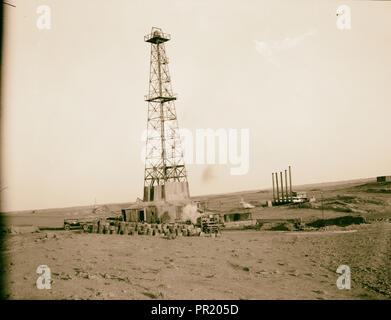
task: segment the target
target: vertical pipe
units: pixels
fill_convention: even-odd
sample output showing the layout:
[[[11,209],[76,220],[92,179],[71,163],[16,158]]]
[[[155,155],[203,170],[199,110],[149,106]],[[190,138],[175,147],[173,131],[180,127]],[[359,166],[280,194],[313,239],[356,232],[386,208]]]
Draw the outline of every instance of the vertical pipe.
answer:
[[[290,188],[290,196],[292,202],[293,200],[292,191],[292,187],[291,172],[291,166],[289,166],[289,174]]]
[[[279,190],[278,179],[278,175],[279,174],[275,173],[276,179],[276,184],[277,198],[276,196],[277,202],[279,202]]]
[[[284,202],[284,190],[283,183],[282,170],[280,173],[281,189],[281,201]]]
[[[274,177],[274,173],[272,173],[272,179],[273,193],[273,202],[275,202],[275,190]]]
[[[286,202],[289,202],[288,189],[287,175],[287,171],[285,168],[285,184],[286,198],[285,196]]]

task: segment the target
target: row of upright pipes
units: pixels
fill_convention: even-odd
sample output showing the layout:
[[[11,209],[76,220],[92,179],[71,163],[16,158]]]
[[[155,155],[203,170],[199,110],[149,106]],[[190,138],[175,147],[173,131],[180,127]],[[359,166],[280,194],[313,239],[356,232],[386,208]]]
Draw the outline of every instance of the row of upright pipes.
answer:
[[[280,181],[281,191],[280,193],[279,186],[278,177],[278,173],[272,173],[273,195],[273,203],[278,204],[284,203],[288,203],[293,201],[292,191],[291,170],[291,166],[289,166],[289,193],[288,190],[288,181],[287,170],[285,170],[285,194],[284,192],[284,188],[283,173],[281,170],[280,175]]]

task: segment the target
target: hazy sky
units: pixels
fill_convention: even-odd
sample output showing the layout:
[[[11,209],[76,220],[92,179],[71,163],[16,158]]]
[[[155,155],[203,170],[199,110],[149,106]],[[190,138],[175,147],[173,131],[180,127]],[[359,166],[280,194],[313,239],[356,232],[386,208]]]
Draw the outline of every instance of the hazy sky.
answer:
[[[176,104],[179,126],[193,131],[197,129],[250,129],[250,163],[248,175],[230,176],[231,165],[187,165],[190,195],[239,191],[271,187],[271,172],[285,169],[292,164],[294,184],[299,184],[371,177],[391,173],[391,3],[384,1],[244,1],[210,0],[206,1],[52,0],[8,0],[17,7],[4,6],[5,30],[2,72],[2,189],[2,210],[15,210],[92,204],[133,201],[142,195],[144,168],[140,153],[144,145],[140,138],[146,126],[147,106],[143,99],[148,89],[150,47],[142,38],[156,25],[173,37],[166,45],[174,93],[179,94]],[[336,9],[342,3],[351,7],[351,30],[339,30],[336,25]],[[41,30],[36,27],[38,5],[48,5],[51,9],[51,30]]]

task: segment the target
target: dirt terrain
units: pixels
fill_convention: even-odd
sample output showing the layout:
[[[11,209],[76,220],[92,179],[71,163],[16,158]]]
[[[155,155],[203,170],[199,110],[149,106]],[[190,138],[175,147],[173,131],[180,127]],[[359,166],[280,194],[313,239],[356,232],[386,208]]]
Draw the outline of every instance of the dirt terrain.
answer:
[[[179,237],[170,241],[160,237],[83,233],[79,231],[43,230],[33,233],[7,234],[4,255],[6,263],[4,272],[8,275],[6,293],[8,299],[391,299],[391,184],[378,184],[372,180],[334,185],[305,186],[301,190],[315,193],[317,199],[314,203],[298,206],[285,206],[269,208],[261,206],[271,195],[270,190],[201,197],[197,200],[207,200],[209,207],[218,207],[222,210],[237,207],[241,198],[255,205],[252,216],[257,219],[301,219],[306,222],[345,216],[364,217],[367,223],[342,227],[333,225],[322,228],[310,228],[303,231],[271,231],[257,230],[223,231],[220,237]],[[26,225],[61,227],[65,216],[74,216],[74,212],[64,209],[60,212],[11,213],[5,216],[7,225]],[[47,265],[51,268],[52,286],[51,290],[39,290],[36,286],[37,275],[36,270],[39,265]],[[339,276],[336,272],[339,265],[348,265],[351,270],[352,286],[350,290],[339,290],[335,282]]]
[[[226,231],[218,238],[186,237],[170,240],[147,236],[105,235],[62,231],[15,235],[8,237],[7,257],[9,278],[8,299],[294,299],[391,299],[391,223],[379,222],[332,231],[306,232],[240,231]],[[39,265],[48,265],[52,273],[52,289],[39,291],[36,286],[36,270]],[[351,268],[352,280],[351,290],[339,290],[336,285],[338,265],[346,264]]]

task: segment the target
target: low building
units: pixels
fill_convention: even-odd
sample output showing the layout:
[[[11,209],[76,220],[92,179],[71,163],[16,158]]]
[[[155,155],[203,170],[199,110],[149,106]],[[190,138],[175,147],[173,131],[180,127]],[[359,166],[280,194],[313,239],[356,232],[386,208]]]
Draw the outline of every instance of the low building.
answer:
[[[122,210],[123,220],[129,222],[136,222],[159,223],[174,222],[181,221],[183,210],[186,206],[192,204],[189,194],[189,187],[187,182],[173,181],[175,182],[167,182],[163,185],[157,185],[144,187],[144,194],[143,201],[138,200],[137,202],[129,207]]]
[[[152,201],[148,202],[142,202],[136,203],[127,208],[122,209],[123,220],[129,222],[137,222],[158,223],[173,222],[180,221],[182,216],[183,208],[187,205],[192,203],[189,201]]]
[[[377,182],[391,182],[391,176],[378,176],[377,178]]]
[[[252,220],[252,216],[251,211],[249,208],[239,208],[237,209],[233,209],[228,212],[224,213],[224,222],[234,222],[241,221]]]

